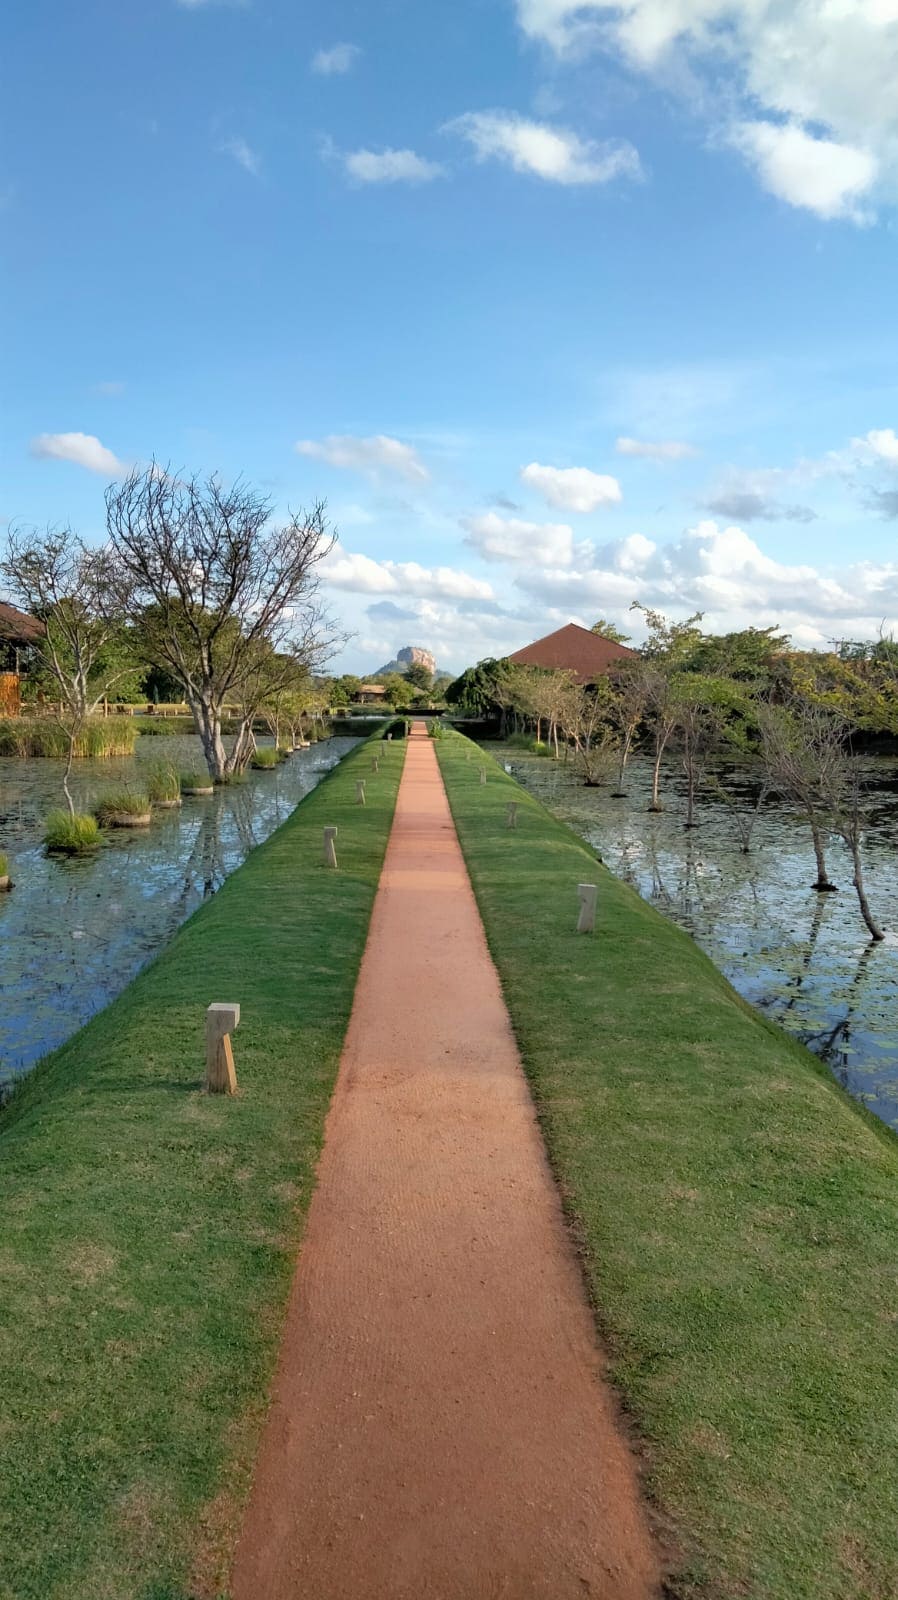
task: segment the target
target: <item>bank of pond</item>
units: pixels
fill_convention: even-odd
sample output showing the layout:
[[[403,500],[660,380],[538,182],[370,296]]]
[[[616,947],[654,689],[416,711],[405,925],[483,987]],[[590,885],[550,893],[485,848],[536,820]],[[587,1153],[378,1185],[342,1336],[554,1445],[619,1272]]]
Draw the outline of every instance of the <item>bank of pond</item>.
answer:
[[[102,759],[82,758],[75,765],[71,784],[77,812],[103,820],[101,847],[70,856],[46,853],[47,817],[61,805],[63,764],[59,759],[0,757],[0,835],[14,888],[0,895],[0,1087],[64,1041],[116,995],[202,901],[210,897],[256,845],[262,842],[358,741],[355,737],[331,738],[276,762],[272,744],[260,741],[259,758],[239,784],[213,789],[206,775],[198,738],[180,733],[163,739],[137,737],[132,755]],[[121,807],[127,799],[155,795],[149,825],[131,826]],[[177,775],[184,802],[176,806],[159,782],[162,763]],[[194,792],[185,779],[197,774]]]
[[[857,910],[850,855],[838,838],[828,840],[827,859],[838,894],[814,893],[815,863],[808,825],[792,808],[767,797],[753,828],[749,852],[743,852],[734,809],[749,816],[757,798],[757,779],[749,767],[722,763],[703,793],[696,829],[685,829],[685,782],[672,766],[666,780],[663,811],[650,812],[651,774],[650,762],[637,758],[628,766],[624,796],[614,794],[615,784],[588,788],[573,766],[498,743],[483,745],[519,782],[596,849],[608,867],[695,938],[738,992],[826,1061],[842,1085],[891,1126],[898,1128],[898,758],[873,756],[864,764],[869,818],[862,845],[869,893],[887,933],[883,944],[872,944]]]

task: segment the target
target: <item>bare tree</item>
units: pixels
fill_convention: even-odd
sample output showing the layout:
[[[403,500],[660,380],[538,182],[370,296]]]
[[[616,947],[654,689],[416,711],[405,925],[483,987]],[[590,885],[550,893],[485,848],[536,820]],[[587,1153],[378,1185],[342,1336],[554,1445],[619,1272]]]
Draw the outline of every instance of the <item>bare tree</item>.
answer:
[[[606,708],[601,697],[590,687],[569,684],[564,702],[558,707],[563,732],[574,748],[576,762],[587,786],[598,787],[608,782],[618,763],[618,743],[606,717]]]
[[[804,700],[794,699],[784,705],[761,704],[758,708],[762,760],[770,786],[797,806],[803,813],[810,829],[817,867],[817,879],[813,886],[817,892],[834,892],[836,887],[829,878],[824,850],[824,835],[831,822],[831,804],[836,772],[841,768],[845,735],[844,725],[828,712]]]
[[[130,579],[148,656],[178,679],[188,703],[212,778],[225,782],[247,760],[246,720],[259,678],[261,661],[273,654],[289,655],[309,668],[320,663],[334,641],[317,601],[317,566],[333,546],[322,502],[280,524],[273,523],[271,503],[240,481],[226,488],[217,477],[183,479],[153,465],[106,490],[107,522],[112,553]],[[242,731],[232,752],[226,754],[221,731],[225,706],[238,705]]]
[[[69,784],[77,743],[90,716],[94,714],[116,683],[134,672],[135,662],[124,641],[124,629],[131,598],[130,578],[108,549],[89,548],[69,526],[45,531],[13,529],[9,535],[6,555],[0,566],[3,576],[26,610],[42,620],[45,629],[34,647],[40,665],[59,697],[56,719],[68,739],[68,755],[62,786],[70,814],[76,814]]]
[[[624,798],[623,784],[626,770],[639,730],[646,718],[648,707],[648,686],[646,666],[640,659],[625,662],[619,669],[613,669],[608,681],[607,714],[619,737],[619,759],[615,797]]]

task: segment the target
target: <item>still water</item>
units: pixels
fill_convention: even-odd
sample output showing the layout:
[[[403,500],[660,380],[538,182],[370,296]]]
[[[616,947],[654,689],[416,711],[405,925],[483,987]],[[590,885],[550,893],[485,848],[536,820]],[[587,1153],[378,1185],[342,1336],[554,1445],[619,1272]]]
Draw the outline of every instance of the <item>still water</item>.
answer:
[[[827,851],[830,874],[840,893],[814,894],[815,865],[808,829],[793,810],[771,801],[761,811],[747,856],[741,850],[733,814],[726,802],[709,792],[702,798],[697,829],[684,829],[684,785],[672,763],[666,779],[665,811],[649,813],[649,767],[637,760],[626,775],[627,798],[614,799],[609,788],[589,789],[569,766],[497,745],[485,747],[530,791],[597,849],[606,865],[694,937],[738,992],[825,1059],[841,1083],[885,1121],[898,1129],[898,761],[874,758],[867,765],[869,823],[862,846],[870,901],[886,931],[885,943],[872,945],[859,915],[848,852],[834,837]],[[756,792],[750,772],[723,766],[715,773],[743,814],[752,810]]]
[[[16,1075],[70,1035],[118,993],[204,899],[213,894],[253,848],[267,838],[358,740],[335,738],[294,755],[272,772],[251,772],[244,784],[217,790],[210,798],[186,798],[181,809],[156,812],[150,829],[107,831],[101,850],[86,859],[47,858],[41,844],[43,818],[62,801],[60,762],[0,758],[0,846],[10,857],[14,891],[0,895],[0,1083]],[[77,809],[87,809],[106,791],[128,783],[138,788],[147,763],[165,758],[184,770],[203,770],[199,741],[192,736],[140,737],[133,758],[77,762],[72,785]]]

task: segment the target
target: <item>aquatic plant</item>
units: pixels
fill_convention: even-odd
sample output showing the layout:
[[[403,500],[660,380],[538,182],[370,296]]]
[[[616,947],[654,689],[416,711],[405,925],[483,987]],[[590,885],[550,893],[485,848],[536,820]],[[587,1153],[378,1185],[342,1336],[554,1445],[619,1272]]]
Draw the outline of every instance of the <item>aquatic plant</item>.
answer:
[[[203,772],[196,769],[182,770],[179,776],[180,786],[182,795],[208,794],[213,792],[213,784],[207,772]]]
[[[70,854],[80,854],[89,852],[97,848],[101,841],[99,826],[95,816],[87,814],[70,814],[66,809],[58,808],[49,813],[46,820],[44,842],[47,851]]]
[[[0,851],[0,889],[8,888],[9,868],[9,859],[5,852]]]
[[[150,800],[155,806],[170,807],[179,804],[181,793],[181,784],[178,772],[171,762],[161,761],[153,764],[148,773],[146,789]]]
[[[0,720],[0,755],[21,758],[48,758],[65,760],[69,752],[69,735],[61,725],[50,717],[24,717]],[[75,738],[74,757],[99,759],[126,756],[133,753],[139,731],[129,717],[89,718]]]
[[[273,770],[279,763],[278,752],[271,746],[256,748],[251,760],[252,767],[257,770]]]
[[[123,788],[112,792],[102,798],[94,808],[94,814],[98,822],[103,826],[141,826],[149,823],[151,816],[150,800],[147,794]]]

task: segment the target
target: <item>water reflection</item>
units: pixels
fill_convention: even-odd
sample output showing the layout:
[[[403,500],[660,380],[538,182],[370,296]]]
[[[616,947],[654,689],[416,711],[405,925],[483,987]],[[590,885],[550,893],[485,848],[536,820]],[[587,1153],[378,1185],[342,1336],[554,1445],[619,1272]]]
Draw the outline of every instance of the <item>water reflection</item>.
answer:
[[[47,859],[41,846],[42,820],[60,798],[60,763],[0,759],[0,842],[11,857],[15,891],[0,897],[0,1082],[22,1070],[60,1043],[119,992],[143,963],[159,950],[182,921],[217,889],[253,848],[269,836],[357,740],[341,737],[297,754],[273,772],[250,773],[247,783],[218,791],[211,797],[186,800],[180,809],[158,812],[150,830],[109,832],[102,850],[94,857]],[[76,773],[76,804],[88,806],[98,795],[124,781],[139,784],[142,766],[163,756],[186,770],[200,766],[198,740],[178,737],[140,739],[133,759],[79,763]]]
[[[898,936],[898,876],[898,762],[890,758],[869,762],[870,820],[863,846],[871,900],[888,930],[885,944],[872,947],[858,912],[849,853],[836,837],[827,842],[830,871],[841,892],[823,896],[814,893],[815,864],[809,833],[798,814],[767,797],[753,821],[749,852],[743,850],[744,828],[733,813],[751,817],[759,795],[753,773],[722,767],[714,776],[726,786],[727,799],[713,789],[704,795],[695,832],[684,830],[684,797],[679,777],[670,775],[663,813],[649,813],[650,770],[639,761],[628,771],[626,797],[584,787],[569,766],[503,749],[500,756],[518,779],[598,850],[606,864],[660,910],[684,927],[708,953],[738,991],[823,1057],[843,1084],[887,1122],[898,1128]]]

